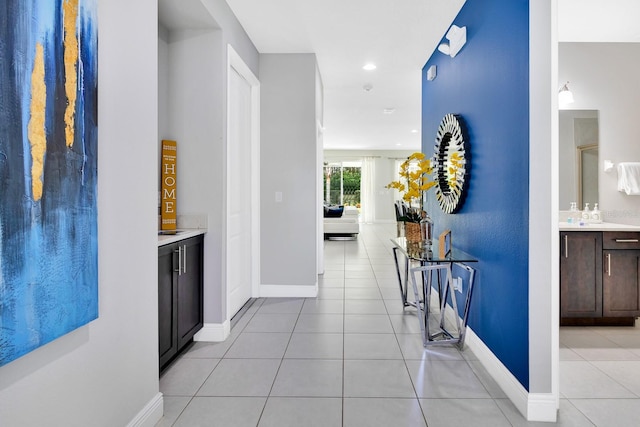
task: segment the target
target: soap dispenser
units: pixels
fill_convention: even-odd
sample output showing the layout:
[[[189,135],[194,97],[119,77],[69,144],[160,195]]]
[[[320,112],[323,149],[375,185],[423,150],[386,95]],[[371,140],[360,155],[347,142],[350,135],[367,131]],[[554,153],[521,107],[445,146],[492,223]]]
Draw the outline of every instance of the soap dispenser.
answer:
[[[584,209],[582,213],[582,222],[587,223],[590,219],[589,203],[585,203],[585,205]]]
[[[601,215],[600,211],[598,207],[598,203],[595,203],[594,208],[591,212],[590,217],[592,222],[597,223],[601,223],[602,221]]]
[[[575,224],[578,223],[580,218],[581,218],[581,214],[578,211],[576,202],[571,202],[570,207],[569,213],[567,218],[567,222],[571,224]]]

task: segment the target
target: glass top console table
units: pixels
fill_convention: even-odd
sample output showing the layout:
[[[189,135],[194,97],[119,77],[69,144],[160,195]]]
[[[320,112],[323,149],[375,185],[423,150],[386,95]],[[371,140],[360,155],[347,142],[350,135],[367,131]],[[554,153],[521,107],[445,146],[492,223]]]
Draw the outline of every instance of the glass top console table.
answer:
[[[404,307],[413,306],[418,310],[421,331],[424,346],[439,344],[453,344],[462,349],[464,345],[464,340],[474,282],[475,270],[466,264],[478,262],[476,258],[452,246],[444,257],[440,257],[439,252],[438,242],[434,241],[433,245],[426,247],[421,243],[407,242],[405,236],[391,239],[399,286]],[[452,265],[457,265],[468,272],[469,276],[464,309],[460,319],[452,274]],[[431,300],[432,274],[437,272],[437,282],[440,314],[439,318],[433,319],[435,313],[432,313]],[[445,324],[445,315],[449,296],[454,316],[455,331],[450,331]],[[412,287],[414,300],[408,299],[408,286]],[[436,320],[439,324],[435,328],[430,320]],[[442,284],[441,274],[446,276]],[[401,269],[401,262],[404,268]]]

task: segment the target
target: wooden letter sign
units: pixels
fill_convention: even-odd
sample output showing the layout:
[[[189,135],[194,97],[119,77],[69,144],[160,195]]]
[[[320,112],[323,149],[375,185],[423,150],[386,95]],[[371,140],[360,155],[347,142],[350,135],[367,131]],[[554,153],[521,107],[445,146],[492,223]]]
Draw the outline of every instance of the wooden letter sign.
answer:
[[[162,140],[162,174],[161,197],[161,230],[176,230],[176,161],[177,145],[176,141],[166,140]]]

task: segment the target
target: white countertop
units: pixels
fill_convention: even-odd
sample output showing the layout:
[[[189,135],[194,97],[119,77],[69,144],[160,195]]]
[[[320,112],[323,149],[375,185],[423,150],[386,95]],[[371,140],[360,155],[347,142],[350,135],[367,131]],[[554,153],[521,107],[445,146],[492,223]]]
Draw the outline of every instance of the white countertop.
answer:
[[[207,229],[177,229],[177,234],[165,235],[158,235],[158,246],[161,246],[173,243],[189,238],[204,234],[207,232]]]
[[[559,230],[562,231],[640,231],[640,226],[637,226],[625,224],[609,223],[605,222],[599,223],[587,223],[584,225],[575,224],[571,224],[567,222],[559,222]]]

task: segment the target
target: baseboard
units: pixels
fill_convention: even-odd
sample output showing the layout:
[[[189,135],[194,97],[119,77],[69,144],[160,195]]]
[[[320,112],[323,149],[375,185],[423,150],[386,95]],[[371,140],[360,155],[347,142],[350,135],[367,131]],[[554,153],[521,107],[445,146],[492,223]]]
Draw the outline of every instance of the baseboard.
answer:
[[[556,422],[557,418],[557,397],[550,393],[529,393],[524,387],[475,333],[471,328],[467,326],[465,338],[465,344],[478,358],[480,362],[527,421],[548,422]],[[445,315],[448,321],[455,323],[453,308],[448,303]]]
[[[260,284],[260,297],[287,297],[310,298],[316,297],[318,293],[318,286],[317,283],[313,286],[301,285],[274,285]]]
[[[467,327],[465,343],[478,358],[480,362],[523,416],[529,421],[550,422],[556,422],[557,416],[557,397],[550,393],[529,393],[486,345],[473,331],[471,328]]]
[[[163,393],[157,393],[145,406],[127,425],[127,427],[154,427],[163,416]]]
[[[193,337],[194,341],[215,342],[221,342],[226,340],[230,333],[230,322],[231,321],[227,320],[221,324],[207,323],[204,324],[202,329],[196,333]]]
[[[550,393],[529,393],[527,418],[529,421],[550,422],[557,422],[558,408],[558,397],[553,395]]]

